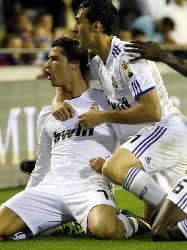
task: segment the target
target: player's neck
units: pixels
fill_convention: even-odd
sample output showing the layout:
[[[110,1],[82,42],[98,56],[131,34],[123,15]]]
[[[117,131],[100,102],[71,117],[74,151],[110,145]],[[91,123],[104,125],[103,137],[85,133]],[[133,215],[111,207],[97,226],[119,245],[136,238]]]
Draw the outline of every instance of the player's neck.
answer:
[[[81,78],[82,79],[77,79],[73,81],[72,82],[71,86],[67,89],[64,89],[64,93],[65,97],[66,100],[71,99],[72,99],[79,96],[88,89],[88,83],[85,79]]]
[[[102,34],[103,35],[98,36],[96,39],[96,41],[93,48],[92,47],[92,51],[100,57],[105,64],[107,59],[111,48],[111,45],[113,37],[114,36],[110,36]]]

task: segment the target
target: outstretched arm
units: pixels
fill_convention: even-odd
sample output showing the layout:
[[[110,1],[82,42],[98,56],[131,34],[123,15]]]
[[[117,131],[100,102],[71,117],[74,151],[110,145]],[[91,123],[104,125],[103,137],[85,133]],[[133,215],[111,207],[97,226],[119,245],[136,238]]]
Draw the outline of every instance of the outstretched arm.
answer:
[[[149,42],[133,41],[129,44],[125,44],[125,51],[129,53],[137,53],[140,55],[132,54],[128,54],[133,58],[129,61],[132,62],[136,61],[140,59],[145,59],[165,63],[173,69],[180,73],[184,76],[187,77],[187,61],[181,58],[177,57],[171,52],[165,50],[161,48],[159,44],[154,42],[148,41]]]

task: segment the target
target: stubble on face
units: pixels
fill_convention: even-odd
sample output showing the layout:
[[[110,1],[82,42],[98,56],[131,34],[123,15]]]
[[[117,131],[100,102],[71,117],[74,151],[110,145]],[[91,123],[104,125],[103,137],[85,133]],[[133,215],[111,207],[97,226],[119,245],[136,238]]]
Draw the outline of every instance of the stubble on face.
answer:
[[[62,48],[58,47],[53,47],[50,52],[49,55],[49,61],[48,66],[46,71],[48,74],[48,79],[52,81],[51,82],[52,86],[57,87],[64,87],[64,84],[68,83],[69,79],[68,74],[69,76],[69,71],[67,58],[65,57],[63,53]]]
[[[88,18],[86,16],[88,9],[86,8],[81,8],[78,12],[76,18],[77,24],[76,34],[77,38],[79,41],[80,47],[85,48],[83,49],[88,49],[90,47],[89,44],[91,32],[90,25]]]

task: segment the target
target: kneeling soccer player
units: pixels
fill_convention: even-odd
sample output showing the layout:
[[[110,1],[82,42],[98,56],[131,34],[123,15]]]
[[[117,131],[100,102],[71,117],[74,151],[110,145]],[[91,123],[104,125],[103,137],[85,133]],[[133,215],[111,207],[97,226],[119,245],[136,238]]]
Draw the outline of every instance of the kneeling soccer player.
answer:
[[[174,188],[169,194],[158,213],[153,223],[152,229],[153,239],[153,240],[157,241],[158,240],[186,240],[187,238],[187,175],[185,175],[179,180],[177,184]]]
[[[46,107],[41,111],[38,122],[38,141],[39,145],[37,153],[37,164],[32,174],[27,188],[4,203],[0,210],[0,238],[8,237],[20,231],[30,230],[32,235],[36,235],[45,230],[69,221],[76,220],[81,225],[85,232],[89,231],[92,235],[102,239],[118,239],[127,238],[133,235],[138,230],[141,225],[140,221],[134,218],[130,218],[123,214],[118,212],[110,188],[110,183],[106,177],[93,171],[89,166],[89,159],[99,156],[105,159],[114,151],[115,145],[115,135],[112,127],[108,124],[103,124],[92,129],[83,129],[78,122],[78,115],[87,111],[94,106],[102,110],[109,107],[102,92],[88,87],[88,83],[83,76],[87,62],[85,52],[79,49],[78,43],[74,40],[67,38],[61,38],[53,42],[49,55],[49,59],[46,65],[46,71],[49,79],[54,87],[61,87],[64,95],[64,100],[72,106],[75,111],[71,118],[62,122],[55,119],[52,114],[52,107]]]

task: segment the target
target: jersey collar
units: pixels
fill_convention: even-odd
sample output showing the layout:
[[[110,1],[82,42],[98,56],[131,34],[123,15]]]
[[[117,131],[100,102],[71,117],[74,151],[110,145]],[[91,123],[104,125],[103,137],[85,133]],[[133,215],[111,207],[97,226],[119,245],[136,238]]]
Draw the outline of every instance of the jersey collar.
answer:
[[[90,98],[90,96],[92,92],[91,91],[91,87],[90,87],[79,96],[71,98],[73,99],[65,100],[66,102],[70,102],[70,103],[75,100],[75,101],[80,98],[83,99],[89,100]]]
[[[116,41],[119,39],[115,36],[114,36],[111,43],[111,47],[106,61],[106,65],[110,64],[110,63],[112,60],[114,56],[113,54],[115,43],[116,45]]]

